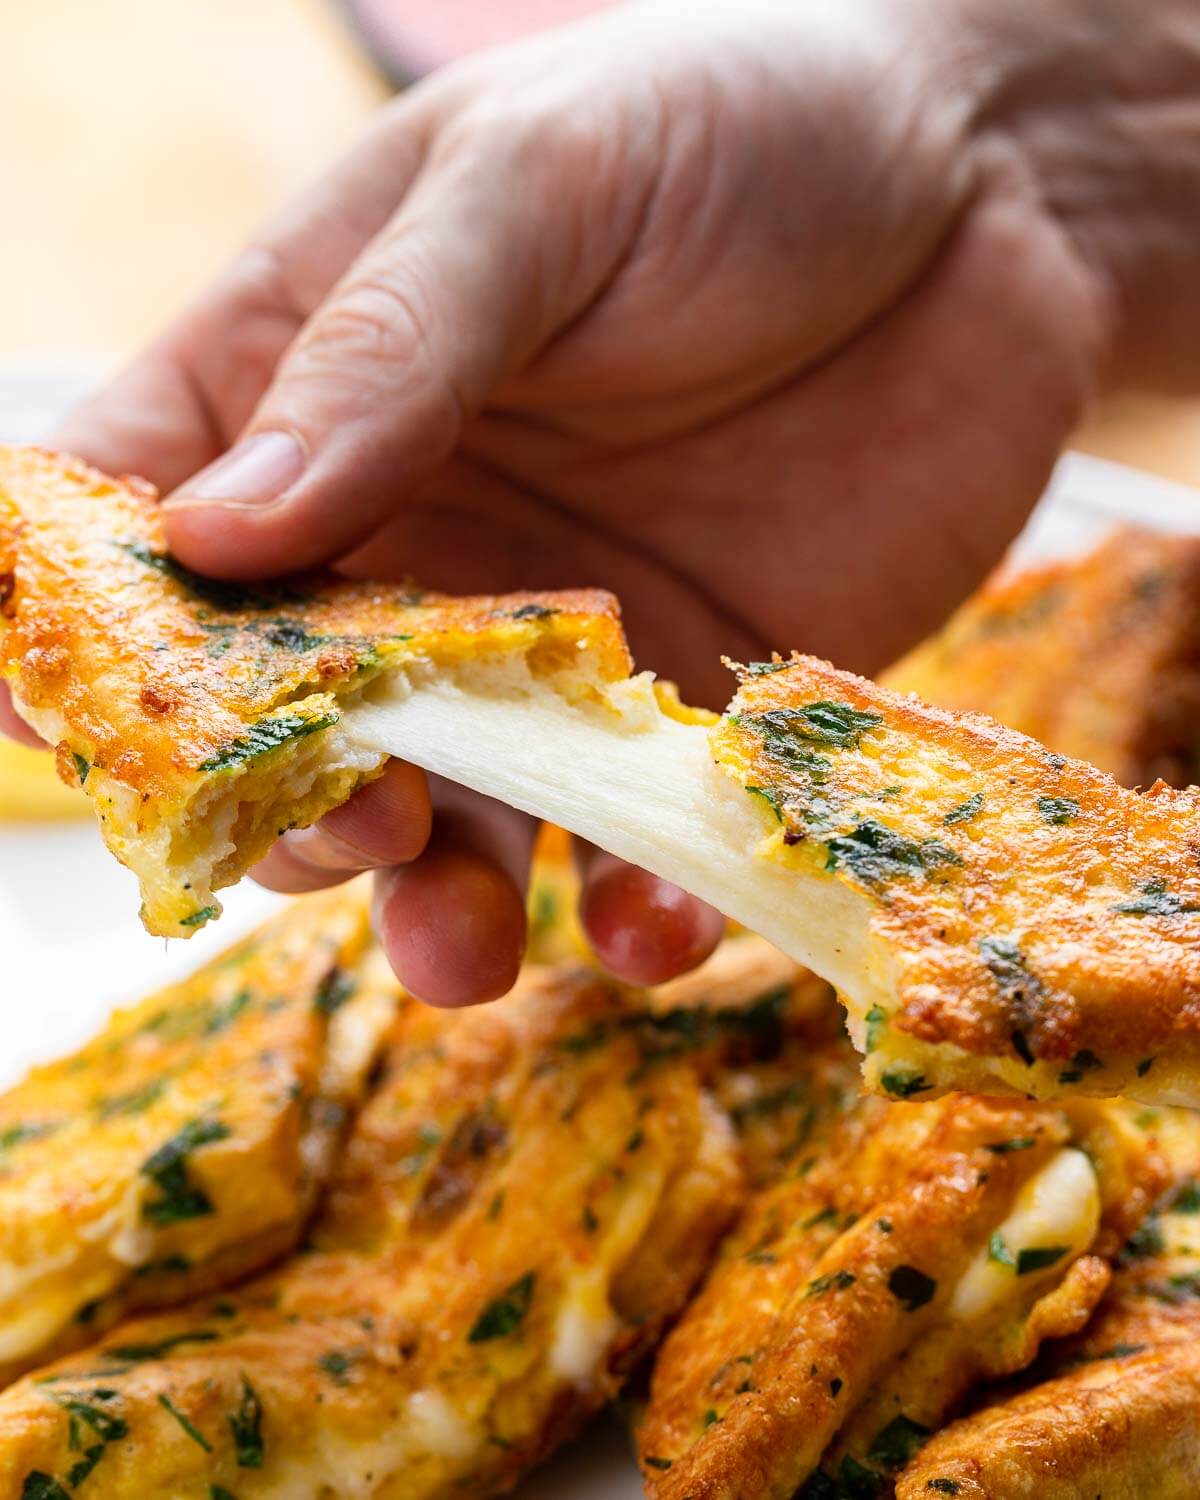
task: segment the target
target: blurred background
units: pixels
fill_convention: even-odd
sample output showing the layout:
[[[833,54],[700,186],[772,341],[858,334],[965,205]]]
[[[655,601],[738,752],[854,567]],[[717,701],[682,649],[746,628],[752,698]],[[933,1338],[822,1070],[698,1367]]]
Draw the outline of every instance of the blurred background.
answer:
[[[219,267],[257,223],[337,155],[398,84],[464,52],[600,7],[602,0],[35,0],[0,0],[0,55],[6,62],[0,126],[6,149],[0,155],[0,367],[11,408],[13,365],[16,360],[27,390],[75,371],[79,378],[130,351],[154,333]],[[1200,482],[1200,404],[1148,399],[1126,400],[1101,412],[1080,440],[1088,449],[1174,477]],[[15,436],[13,418],[0,413],[5,436]]]

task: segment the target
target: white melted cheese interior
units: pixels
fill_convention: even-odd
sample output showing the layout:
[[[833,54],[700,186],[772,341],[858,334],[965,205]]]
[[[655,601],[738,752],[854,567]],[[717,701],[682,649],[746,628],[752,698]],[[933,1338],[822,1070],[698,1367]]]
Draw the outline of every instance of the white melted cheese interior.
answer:
[[[1007,1218],[1000,1225],[988,1246],[982,1247],[956,1286],[948,1310],[952,1320],[976,1321],[987,1317],[1011,1298],[1036,1288],[1047,1278],[1058,1279],[1073,1260],[1086,1251],[1094,1241],[1099,1226],[1101,1207],[1099,1187],[1092,1163],[1082,1151],[1066,1147],[1022,1187]],[[1061,1251],[1044,1266],[1020,1276],[1015,1265],[993,1254],[993,1244],[1002,1249],[1015,1262],[1023,1250]]]
[[[867,946],[868,902],[839,882],[810,877],[765,855],[768,831],[751,797],[713,763],[705,726],[678,722],[660,709],[649,673],[610,685],[603,702],[576,702],[531,677],[522,662],[506,662],[467,669],[451,682],[442,676],[394,673],[373,685],[363,701],[346,709],[342,726],[346,737],[374,751],[397,756],[560,826],[696,894],[829,980],[863,1013],[883,994],[871,977]]]

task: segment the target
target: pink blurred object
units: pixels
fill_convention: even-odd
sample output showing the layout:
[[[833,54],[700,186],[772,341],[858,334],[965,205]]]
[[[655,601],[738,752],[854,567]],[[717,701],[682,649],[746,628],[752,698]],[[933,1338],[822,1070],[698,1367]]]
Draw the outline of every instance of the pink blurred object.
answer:
[[[408,82],[456,58],[602,9],[616,0],[424,0],[341,0],[351,22],[383,70],[397,83]]]

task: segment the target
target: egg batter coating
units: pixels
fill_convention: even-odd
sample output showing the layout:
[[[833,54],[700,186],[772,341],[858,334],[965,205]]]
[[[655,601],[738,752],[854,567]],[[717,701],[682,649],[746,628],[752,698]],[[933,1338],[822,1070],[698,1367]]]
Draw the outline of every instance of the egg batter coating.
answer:
[[[835,983],[848,1008],[869,1086],[898,1098],[927,1097],[948,1086],[1051,1098],[1076,1092],[1184,1102],[1200,1099],[1200,862],[1196,829],[1200,792],[1156,787],[1145,796],[1119,788],[1106,775],[979,716],[949,714],[804,658],[746,669],[732,709],[712,735],[714,756],[759,811],[763,860],[792,875],[796,902],[811,890],[812,913],[824,899],[827,944],[812,966]]]
[[[659,1352],[638,1445],[645,1483],[653,1500],[828,1500],[886,1494],[893,1475],[979,1381],[1026,1367],[1044,1339],[1080,1330],[1109,1283],[1111,1259],[1164,1180],[1164,1164],[1122,1105],[1085,1103],[1064,1108],[961,1096],[913,1106],[870,1099],[821,1111],[785,1175],[753,1198],[701,1293]]]
[[[396,1005],[395,981],[371,953],[366,897],[358,885],[340,892],[302,899],[197,974],[114,1016],[103,1032],[74,1055],[37,1069],[0,1098],[0,1382],[83,1343],[134,1310],[177,1303],[269,1264],[296,1244],[333,1167],[349,1113],[358,1102]]]
[[[1039,1382],[995,1401],[937,1434],[899,1477],[896,1493],[900,1500],[924,1500],[937,1493],[961,1496],[961,1500],[1071,1500],[1100,1494],[1107,1500],[1189,1500],[1200,1491],[1200,1117],[1189,1111],[1169,1111],[1142,1123],[1159,1138],[1175,1174],[1170,1190],[1125,1246],[1110,1289],[1083,1334],[1049,1351],[1038,1366]]]
[[[730,1128],[698,1083],[690,1053],[630,996],[586,974],[527,977],[524,990],[491,1007],[454,1013],[410,1005],[396,1023],[382,1080],[358,1122],[307,1251],[278,1272],[176,1313],[124,1326],[95,1347],[0,1394],[0,1496],[13,1500],[81,1493],[85,1500],[265,1500],[269,1497],[431,1500],[499,1494],[606,1401],[684,1303],[741,1197],[741,1178]]]
[[[1123,526],[1086,557],[1056,562],[1016,573],[1006,568],[966,602],[939,633],[883,675],[885,685],[955,711],[982,711],[1061,753],[1097,765],[1125,786],[1149,785],[1159,778],[1179,787],[1195,782],[1200,771],[1200,539]]]
[[[140,878],[146,926],[159,935],[188,937],[220,911],[212,892],[237,880],[287,827],[307,826],[382,770],[385,756],[348,742],[340,726],[346,706],[388,667],[417,664],[434,671],[466,659],[517,659],[532,672],[575,680],[581,661],[602,680],[628,675],[629,661],[613,600],[600,592],[449,600],[408,588],[312,577],[277,585],[233,586],[198,577],[167,555],[155,491],[139,481],[112,479],[81,463],[37,449],[0,447],[0,667],[24,716],[57,750],[60,775],[89,794],[109,847]]]

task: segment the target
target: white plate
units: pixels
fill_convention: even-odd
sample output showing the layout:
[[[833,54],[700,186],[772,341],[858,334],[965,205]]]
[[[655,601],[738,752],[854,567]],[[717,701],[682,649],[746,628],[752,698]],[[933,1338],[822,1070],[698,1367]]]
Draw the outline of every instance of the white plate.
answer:
[[[186,973],[276,908],[279,899],[246,884],[224,895],[227,917],[186,944],[169,945],[148,938],[137,921],[134,880],[104,851],[93,823],[72,826],[0,828],[0,947],[6,971],[0,1086],[8,1086],[33,1062],[68,1051],[95,1030],[115,1003],[140,996],[168,978]],[[1200,532],[1200,493],[1106,462],[1069,454],[1015,549],[1019,557],[1066,555],[1084,549],[1117,520],[1128,519],[1179,531]],[[643,1494],[624,1431],[614,1420],[605,1420],[521,1487],[517,1500],[635,1500]],[[0,441],[36,441],[45,437],[58,414],[85,389],[96,369],[24,362],[19,368],[0,369]]]

